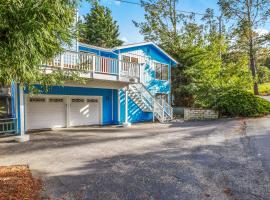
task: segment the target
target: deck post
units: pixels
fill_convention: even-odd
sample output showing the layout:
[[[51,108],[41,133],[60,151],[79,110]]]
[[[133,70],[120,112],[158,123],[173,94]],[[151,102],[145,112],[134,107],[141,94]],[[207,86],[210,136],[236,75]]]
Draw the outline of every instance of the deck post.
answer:
[[[121,56],[118,51],[118,80],[120,80],[121,72]]]
[[[95,76],[96,66],[96,57],[94,54],[92,57],[92,78],[96,77]]]
[[[128,86],[125,90],[125,122],[123,124],[124,127],[126,128],[131,126],[131,123],[128,122]]]
[[[17,85],[17,98],[16,102],[17,106],[16,105],[17,113],[17,127],[16,125],[17,129],[16,132],[18,135],[15,140],[19,142],[25,142],[30,140],[30,139],[29,135],[25,134],[25,101],[24,88],[18,84]]]
[[[61,53],[60,56],[60,67],[63,71],[64,67],[64,53]]]
[[[155,99],[153,97],[153,111],[152,116],[153,114],[152,118],[152,121],[155,122]]]

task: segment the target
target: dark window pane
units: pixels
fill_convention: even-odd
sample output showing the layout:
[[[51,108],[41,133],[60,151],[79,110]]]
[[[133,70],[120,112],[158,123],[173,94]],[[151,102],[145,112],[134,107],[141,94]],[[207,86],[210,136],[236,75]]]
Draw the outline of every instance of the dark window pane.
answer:
[[[138,63],[138,58],[132,57],[131,58],[131,62],[134,63]]]
[[[122,59],[123,61],[130,62],[130,57],[128,56],[124,56],[123,54]]]
[[[156,79],[162,79],[162,68],[161,64],[157,63],[155,65],[156,70],[155,68],[156,72]]]
[[[167,65],[163,65],[162,68],[162,80],[168,80],[168,66]]]
[[[7,97],[0,96],[0,118],[7,118],[11,117],[11,98],[6,96]]]

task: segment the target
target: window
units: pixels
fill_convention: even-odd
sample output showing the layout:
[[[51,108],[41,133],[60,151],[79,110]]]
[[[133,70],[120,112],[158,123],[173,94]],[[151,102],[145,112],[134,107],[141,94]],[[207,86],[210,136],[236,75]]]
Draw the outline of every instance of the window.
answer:
[[[0,119],[5,118],[10,118],[12,116],[11,109],[11,96],[10,87],[5,87],[0,84]]]
[[[97,103],[99,101],[96,99],[87,99],[87,102],[90,103]]]
[[[132,57],[131,58],[131,62],[134,63],[138,63],[138,58]]]
[[[77,103],[84,102],[84,99],[76,98],[74,99],[72,99],[73,104],[74,103]]]
[[[123,54],[122,59],[124,61],[129,62],[130,61],[130,57],[128,56],[124,56]]]
[[[138,58],[134,57],[127,56],[123,55],[122,58],[122,60],[127,62],[138,63]]]
[[[62,103],[63,101],[63,99],[61,98],[51,98],[50,97],[49,102],[58,103]]]
[[[45,102],[45,98],[41,98],[35,97],[37,98],[30,98],[30,102]]]
[[[163,80],[168,80],[168,65],[163,64],[159,63],[155,63],[156,79]]]
[[[0,119],[7,118],[11,117],[11,98],[7,96],[0,96]]]

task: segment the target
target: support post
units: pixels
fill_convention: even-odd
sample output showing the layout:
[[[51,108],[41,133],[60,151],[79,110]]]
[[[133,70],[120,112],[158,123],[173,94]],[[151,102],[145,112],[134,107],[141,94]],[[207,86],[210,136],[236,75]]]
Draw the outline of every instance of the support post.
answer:
[[[153,111],[152,116],[153,114],[152,118],[154,119],[152,119],[154,123],[155,121],[155,98],[153,98]]]
[[[64,53],[61,53],[60,56],[60,67],[63,71],[64,67]],[[69,64],[68,62],[67,64]]]
[[[119,81],[121,79],[120,75],[121,77],[121,56],[118,52],[118,79]]]
[[[30,138],[28,134],[25,134],[25,98],[23,86],[20,86],[18,83],[17,88],[17,108],[16,106],[17,112],[16,111],[17,115],[17,131],[16,131],[18,135],[16,138],[16,141],[21,142],[25,142],[30,140]]]
[[[131,126],[131,123],[128,122],[128,86],[125,90],[125,121],[123,125],[125,128],[126,126],[126,128]]]
[[[96,66],[96,57],[94,54],[92,57],[92,78],[96,77],[95,76]]]
[[[70,126],[70,98],[68,97],[66,97],[66,127],[69,128]]]

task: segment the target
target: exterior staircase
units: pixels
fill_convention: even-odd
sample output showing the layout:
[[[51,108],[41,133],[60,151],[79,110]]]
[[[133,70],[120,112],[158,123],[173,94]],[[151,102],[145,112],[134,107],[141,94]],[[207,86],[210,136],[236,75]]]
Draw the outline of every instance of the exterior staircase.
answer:
[[[158,120],[162,123],[164,123],[169,121],[173,119],[173,111],[171,106],[164,100],[156,100],[154,96],[148,91],[144,85],[140,83],[135,83],[137,84],[133,84],[129,85],[129,88],[128,93],[130,98],[145,112],[153,112],[155,118]]]

